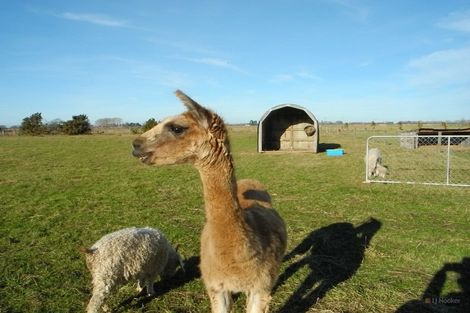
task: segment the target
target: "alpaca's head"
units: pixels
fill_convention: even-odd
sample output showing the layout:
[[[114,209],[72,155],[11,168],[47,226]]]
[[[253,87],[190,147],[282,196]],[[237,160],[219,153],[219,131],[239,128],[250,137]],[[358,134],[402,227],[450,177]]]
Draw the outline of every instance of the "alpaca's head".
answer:
[[[177,90],[176,95],[184,104],[189,110],[177,116],[166,118],[156,126],[144,133],[133,141],[133,155],[138,158],[144,163],[150,165],[164,165],[184,163],[205,164],[211,163],[221,155],[229,155],[230,151],[229,144],[225,127],[223,120],[216,114],[205,108],[193,100],[182,92]]]

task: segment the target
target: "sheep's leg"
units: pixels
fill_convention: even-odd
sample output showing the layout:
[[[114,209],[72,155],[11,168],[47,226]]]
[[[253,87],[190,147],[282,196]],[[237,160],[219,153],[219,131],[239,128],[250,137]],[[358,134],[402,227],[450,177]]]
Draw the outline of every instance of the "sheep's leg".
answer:
[[[101,286],[96,286],[94,287],[92,296],[88,304],[87,309],[87,313],[95,313],[99,312],[101,308],[106,311],[106,307],[104,305],[104,301],[110,291],[110,288],[106,288],[106,286],[103,286],[99,285]]]
[[[247,301],[247,313],[267,313],[269,309],[269,304],[271,297],[269,292],[251,292],[248,294]]]
[[[143,288],[145,285],[145,280],[139,279],[137,282],[136,292],[137,291],[139,294],[143,289]]]
[[[136,290],[139,294],[140,295],[138,296],[143,295],[143,290],[145,287],[147,295],[150,296],[154,295],[155,293],[153,285],[153,279],[139,279],[138,281]]]
[[[153,280],[149,279],[145,281],[145,284],[148,296],[153,296],[155,293],[154,287]]]
[[[233,300],[230,292],[228,291],[220,291],[208,290],[208,292],[211,304],[211,309],[212,313],[227,313],[231,312],[233,303]]]

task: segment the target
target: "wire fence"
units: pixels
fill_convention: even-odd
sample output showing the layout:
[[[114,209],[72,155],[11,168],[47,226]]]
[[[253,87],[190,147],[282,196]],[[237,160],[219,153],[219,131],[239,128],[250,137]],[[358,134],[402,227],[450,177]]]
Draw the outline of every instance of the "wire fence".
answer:
[[[470,136],[430,136],[402,135],[400,136],[372,136],[367,139],[365,161],[365,171],[366,182],[397,183],[463,186],[470,186]]]

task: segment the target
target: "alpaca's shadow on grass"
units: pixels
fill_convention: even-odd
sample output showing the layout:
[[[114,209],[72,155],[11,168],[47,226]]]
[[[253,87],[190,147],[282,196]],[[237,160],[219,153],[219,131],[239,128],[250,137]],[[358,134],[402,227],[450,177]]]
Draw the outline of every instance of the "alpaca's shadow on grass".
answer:
[[[304,313],[320,299],[324,297],[329,290],[353,276],[360,266],[363,260],[365,251],[369,244],[371,239],[381,227],[382,223],[373,218],[356,227],[350,223],[336,223],[313,231],[283,259],[285,263],[301,254],[301,258],[290,264],[280,276],[274,289],[273,293],[291,277],[304,267],[308,268],[307,275],[291,296],[278,311],[278,313]]]
[[[184,271],[180,268],[175,274],[172,278],[164,280],[159,281],[154,283],[154,288],[155,294],[151,296],[147,296],[145,289],[140,293],[136,296],[130,297],[119,304],[118,308],[128,307],[139,308],[147,304],[156,298],[162,296],[172,290],[180,287],[200,277],[201,276],[199,268],[200,258],[199,256],[192,256],[184,261]]]
[[[470,257],[464,257],[460,263],[445,263],[443,267],[438,271],[436,272],[422,296],[421,299],[412,300],[406,303],[399,308],[395,313],[415,313],[428,312],[465,313],[470,312]],[[446,281],[451,280],[451,276],[453,273],[458,274],[457,283],[460,288],[460,291],[443,294],[444,285],[446,284]]]

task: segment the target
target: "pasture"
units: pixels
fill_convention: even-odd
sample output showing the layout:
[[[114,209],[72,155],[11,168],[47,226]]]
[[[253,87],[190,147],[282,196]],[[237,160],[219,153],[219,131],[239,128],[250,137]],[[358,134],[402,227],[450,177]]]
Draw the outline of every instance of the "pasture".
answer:
[[[449,295],[467,302],[470,281],[468,272],[470,252],[470,188],[406,185],[363,184],[365,139],[379,129],[353,129],[320,132],[320,143],[339,144],[347,152],[344,157],[330,158],[325,153],[261,154],[256,153],[256,129],[252,127],[234,127],[230,131],[237,178],[255,178],[264,183],[272,196],[274,205],[287,223],[289,236],[288,257],[283,266],[280,280],[273,293],[270,312],[414,312],[421,312],[422,297],[443,297]],[[78,248],[92,244],[106,233],[130,226],[149,226],[161,229],[172,243],[181,245],[181,252],[187,260],[186,273],[179,271],[173,280],[155,283],[157,298],[135,297],[134,286],[128,285],[113,294],[108,302],[115,312],[209,312],[209,302],[198,273],[199,237],[204,221],[202,190],[197,171],[190,166],[152,167],[144,166],[131,156],[131,142],[135,135],[107,135],[24,137],[0,137],[0,312],[83,312],[90,296],[90,276]],[[241,295],[236,302],[235,312],[243,312],[245,298]],[[456,312],[463,310],[465,304],[450,307]],[[438,304],[429,306],[438,312],[445,309]]]

